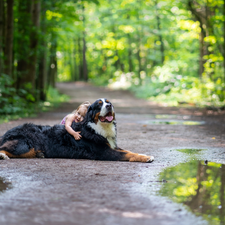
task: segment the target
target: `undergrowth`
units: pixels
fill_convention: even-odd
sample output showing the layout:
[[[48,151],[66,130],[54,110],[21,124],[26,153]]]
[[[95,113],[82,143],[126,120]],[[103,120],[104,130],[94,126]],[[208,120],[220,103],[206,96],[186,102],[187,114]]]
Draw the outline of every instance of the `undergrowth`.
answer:
[[[173,67],[166,65],[160,67],[155,67],[151,74],[147,75],[143,70],[140,79],[138,79],[137,75],[133,73],[127,73],[119,72],[115,73],[113,77],[109,82],[109,87],[116,89],[127,89],[134,93],[137,98],[142,98],[169,106],[179,106],[183,104],[193,106],[211,108],[219,108],[223,109],[225,106],[225,90],[224,83],[219,77],[214,77],[213,81],[209,76],[205,75],[200,79],[197,77],[184,75],[180,75]]]
[[[37,113],[43,111],[47,111],[60,105],[60,103],[67,101],[69,98],[68,96],[60,94],[56,88],[49,87],[46,94],[46,101],[42,102],[40,101],[36,101],[32,94],[29,93],[29,91],[21,89],[17,90],[11,86],[11,80],[6,78],[2,79],[0,78],[0,123],[7,122],[11,120],[28,117],[36,117]]]

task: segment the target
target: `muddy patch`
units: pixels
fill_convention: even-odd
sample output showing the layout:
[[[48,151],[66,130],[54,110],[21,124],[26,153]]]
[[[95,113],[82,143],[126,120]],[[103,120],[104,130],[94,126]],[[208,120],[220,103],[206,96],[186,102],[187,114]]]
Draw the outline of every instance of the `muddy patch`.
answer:
[[[9,181],[5,179],[0,177],[0,194],[5,191],[12,188],[12,183]]]
[[[174,201],[185,205],[193,212],[197,215],[202,217],[207,220],[211,224],[225,224],[225,164],[219,164],[214,162],[210,162],[197,160],[193,160],[186,163],[181,163],[174,167],[169,168],[160,173],[159,178],[164,181],[161,186],[160,190],[158,192],[159,195],[168,197]]]

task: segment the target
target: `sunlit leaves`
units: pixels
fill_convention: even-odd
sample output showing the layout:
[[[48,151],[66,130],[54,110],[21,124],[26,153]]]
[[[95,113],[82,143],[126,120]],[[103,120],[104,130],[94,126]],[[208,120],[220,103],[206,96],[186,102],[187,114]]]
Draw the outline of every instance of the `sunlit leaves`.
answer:
[[[120,25],[119,28],[119,30],[123,31],[125,33],[133,33],[134,32],[134,28],[132,26],[128,25]]]
[[[57,20],[55,21],[59,21],[60,17],[61,19],[63,15],[59,13],[50,11],[51,10],[47,10],[46,12],[46,16],[47,20],[51,20],[53,17]]]

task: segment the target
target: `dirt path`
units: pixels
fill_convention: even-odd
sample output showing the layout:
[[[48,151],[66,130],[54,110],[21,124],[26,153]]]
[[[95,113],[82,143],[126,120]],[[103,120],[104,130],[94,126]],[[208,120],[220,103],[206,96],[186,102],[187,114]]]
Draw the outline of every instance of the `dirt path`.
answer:
[[[64,116],[75,108],[82,102],[88,100],[92,102],[98,98],[103,97],[107,98],[114,104],[118,126],[118,145],[122,148],[145,154],[150,154],[155,157],[155,161],[149,164],[122,162],[108,162],[85,160],[55,159],[15,159],[0,161],[0,177],[9,185],[8,189],[1,193],[1,182],[0,185],[0,225],[6,225],[21,224],[25,225],[42,224],[49,225],[92,224],[96,225],[115,224],[151,224],[164,225],[177,224],[181,225],[200,224],[207,224],[201,217],[197,217],[188,211],[180,204],[174,203],[167,198],[155,195],[161,184],[157,182],[159,172],[168,167],[173,166],[188,159],[186,155],[175,150],[181,148],[202,148],[207,149],[198,157],[203,160],[225,163],[225,136],[224,115],[214,115],[209,111],[199,111],[195,109],[160,107],[147,101],[134,98],[128,91],[114,91],[103,88],[99,88],[81,83],[57,84],[61,92],[71,96],[71,101],[64,104],[54,112],[42,113],[36,118],[23,119],[0,125],[0,135],[4,134],[8,129],[26,122],[47,125],[53,125],[59,123]],[[184,125],[176,125],[160,124],[168,118],[178,123],[186,121],[197,121],[201,124],[192,126]]]

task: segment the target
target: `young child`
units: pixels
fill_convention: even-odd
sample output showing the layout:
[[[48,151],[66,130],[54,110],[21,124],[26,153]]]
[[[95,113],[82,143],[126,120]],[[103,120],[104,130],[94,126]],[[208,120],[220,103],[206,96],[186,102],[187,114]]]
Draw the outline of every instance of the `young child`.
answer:
[[[73,136],[74,136],[75,140],[79,140],[83,137],[80,135],[80,131],[77,132],[73,130],[71,126],[73,121],[77,123],[82,121],[84,118],[87,112],[88,107],[92,104],[88,101],[83,102],[79,107],[70,114],[63,118],[63,119],[60,124],[64,124],[67,131],[67,132]]]

